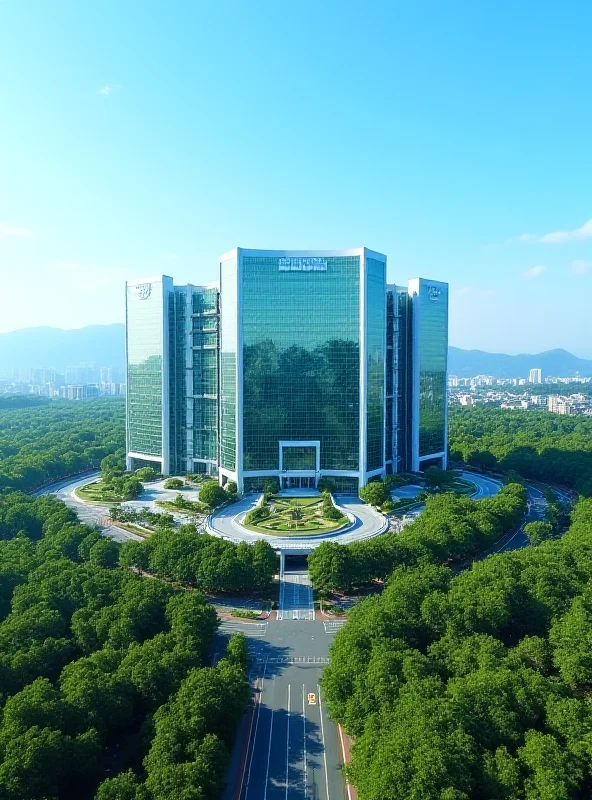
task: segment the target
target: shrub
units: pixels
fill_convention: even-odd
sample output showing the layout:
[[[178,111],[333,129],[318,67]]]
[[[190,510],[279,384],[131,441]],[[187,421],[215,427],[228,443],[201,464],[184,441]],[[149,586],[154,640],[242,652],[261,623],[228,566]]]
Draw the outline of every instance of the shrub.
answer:
[[[265,503],[260,506],[256,507],[247,513],[245,517],[245,522],[248,524],[254,524],[265,519],[269,518],[271,512],[268,506]]]
[[[323,493],[328,492],[333,494],[336,490],[336,484],[330,478],[324,477],[319,480],[317,489]]]
[[[365,502],[376,507],[381,506],[389,497],[388,490],[383,481],[380,480],[369,483],[360,489],[359,494],[360,498]]]
[[[155,470],[151,467],[144,467],[135,471],[135,476],[138,480],[143,481],[149,481],[154,480],[157,474]]]
[[[164,486],[165,489],[179,489],[185,486],[185,482],[181,478],[171,477],[165,481]]]
[[[228,495],[236,495],[237,493],[237,484],[233,481],[229,481],[225,484],[224,488]]]
[[[409,483],[409,481],[400,474],[392,474],[384,477],[383,482],[389,490],[400,487]]]
[[[326,520],[331,521],[340,521],[343,517],[342,513],[334,506],[331,504],[328,506],[323,506],[323,515]]]
[[[278,492],[280,488],[279,479],[277,478],[270,478],[265,480],[264,485],[264,495],[270,496]]]
[[[210,480],[203,484],[199,492],[199,501],[211,507],[215,507],[224,502],[227,498],[226,492],[217,482]]]

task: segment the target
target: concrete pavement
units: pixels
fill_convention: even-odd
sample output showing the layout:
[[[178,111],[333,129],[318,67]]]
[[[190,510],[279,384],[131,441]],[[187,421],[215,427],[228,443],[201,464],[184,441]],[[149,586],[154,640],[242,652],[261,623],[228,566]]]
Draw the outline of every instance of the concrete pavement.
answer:
[[[75,512],[82,523],[99,527],[102,534],[119,542],[131,540],[144,540],[141,536],[107,523],[108,505],[96,505],[85,502],[76,497],[75,490],[91,482],[100,476],[99,471],[74,479],[70,478],[44,487],[33,494],[35,497],[52,494],[62,501]]]
[[[277,620],[314,620],[314,612],[313,591],[309,577],[307,572],[286,572],[281,576],[280,585],[279,608],[277,612]]]
[[[261,539],[266,540],[277,550],[308,553],[325,541],[337,541],[342,544],[347,544],[376,536],[388,529],[388,520],[379,512],[355,496],[335,494],[334,501],[354,522],[344,531],[336,531],[332,533],[290,536],[273,536],[247,530],[241,524],[244,515],[256,505],[261,495],[247,495],[237,502],[224,508],[210,516],[207,521],[207,531],[235,542],[245,541],[251,543]]]

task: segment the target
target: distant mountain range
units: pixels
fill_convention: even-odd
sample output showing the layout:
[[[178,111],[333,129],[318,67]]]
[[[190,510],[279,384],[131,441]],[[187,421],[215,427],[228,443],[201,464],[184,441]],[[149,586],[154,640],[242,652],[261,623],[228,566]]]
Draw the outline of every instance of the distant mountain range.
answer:
[[[93,362],[98,366],[112,366],[122,370],[125,364],[125,326],[121,324],[87,326],[81,329],[65,330],[49,327],[27,328],[0,335],[0,376],[10,376],[13,368],[55,368],[60,371],[83,362]],[[570,377],[577,372],[586,377],[592,377],[592,360],[581,359],[562,349],[551,350],[536,354],[506,355],[449,347],[449,373],[461,377],[471,377],[482,374],[498,377],[527,377],[530,369],[541,368],[544,376]]]
[[[53,368],[62,371],[69,366],[92,362],[97,366],[112,366],[122,370],[125,363],[125,327],[122,323],[109,325],[96,325],[70,330],[47,327],[28,328],[0,334],[0,376],[11,376],[13,367],[21,369],[32,368]]]
[[[490,353],[479,350],[466,350],[455,347],[449,347],[449,374],[461,377],[472,377],[478,375],[488,375],[498,378],[528,377],[530,370],[538,368],[542,370],[543,376],[566,377],[573,377],[577,371],[582,377],[592,377],[592,360],[581,359],[563,349],[555,349],[536,354],[526,354],[512,355]]]

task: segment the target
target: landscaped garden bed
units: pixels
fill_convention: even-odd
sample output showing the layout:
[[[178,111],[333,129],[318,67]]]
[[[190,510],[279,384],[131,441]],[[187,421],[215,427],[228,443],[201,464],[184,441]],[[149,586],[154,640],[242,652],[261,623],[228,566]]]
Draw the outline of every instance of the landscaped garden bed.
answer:
[[[320,496],[308,497],[288,497],[273,495],[261,505],[249,512],[241,523],[246,529],[270,535],[306,535],[336,531],[348,524],[349,520],[342,512],[333,505],[330,495],[326,493]]]

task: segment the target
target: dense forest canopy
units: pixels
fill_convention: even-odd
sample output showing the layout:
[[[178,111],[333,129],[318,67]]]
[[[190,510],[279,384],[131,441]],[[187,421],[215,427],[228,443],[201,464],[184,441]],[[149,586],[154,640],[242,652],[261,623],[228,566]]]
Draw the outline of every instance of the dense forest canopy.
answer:
[[[73,512],[51,495],[35,499],[14,491],[0,498],[4,537],[0,544],[0,703],[3,707],[0,731],[0,796],[5,800],[91,797],[105,770],[124,773],[100,788],[97,797],[115,796],[118,784],[134,786],[132,797],[164,800],[186,787],[186,798],[217,798],[235,729],[249,699],[245,649],[236,644],[213,669],[207,653],[218,625],[215,610],[198,590],[188,591],[161,580],[145,578],[118,564],[120,546],[78,522]],[[193,696],[191,711],[187,713],[186,694]],[[122,750],[114,763],[113,742]]]
[[[487,549],[506,532],[512,530],[522,518],[526,507],[526,491],[522,485],[510,484],[502,489],[497,496],[477,501],[447,493],[427,498],[425,511],[400,533],[390,532],[374,538],[347,545],[330,542],[323,543],[309,555],[308,560],[311,580],[314,587],[323,590],[350,589],[376,579],[386,579],[396,567],[432,562],[437,564],[462,561]]]
[[[121,546],[78,521],[75,513],[51,495],[35,498],[22,491],[101,464],[118,463],[124,440],[124,405],[114,400],[0,409],[0,800],[167,800],[176,796],[191,800],[214,800],[219,797],[236,728],[251,695],[246,677],[248,658],[244,635],[232,636],[222,659],[211,667],[210,648],[218,627],[217,614],[198,587],[226,588],[241,578],[249,587],[269,588],[277,559],[269,546],[243,547],[198,534],[194,527],[158,529],[151,540]],[[152,572],[150,578],[141,575],[137,559]]]
[[[365,600],[352,610],[331,647],[331,662],[324,672],[323,687],[330,712],[355,739],[350,775],[362,800],[583,800],[592,795],[592,705],[589,698],[592,681],[592,499],[578,503],[570,530],[562,539],[488,558],[455,577],[448,568],[431,563],[397,567],[382,595]]]
[[[40,406],[29,406],[18,408],[0,406],[0,489],[7,488],[31,491],[41,485],[94,468],[98,468],[104,457],[125,447],[125,403],[120,399],[107,398],[78,402],[53,400]]]
[[[592,419],[584,416],[562,416],[545,411],[525,410],[508,410],[485,407],[451,409],[449,417],[449,446],[451,461],[462,461],[477,468],[508,471],[513,469],[524,477],[571,487],[586,496],[592,495]]]

